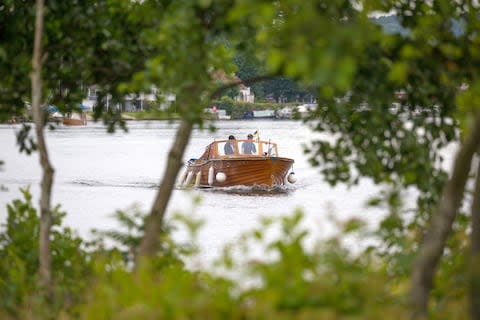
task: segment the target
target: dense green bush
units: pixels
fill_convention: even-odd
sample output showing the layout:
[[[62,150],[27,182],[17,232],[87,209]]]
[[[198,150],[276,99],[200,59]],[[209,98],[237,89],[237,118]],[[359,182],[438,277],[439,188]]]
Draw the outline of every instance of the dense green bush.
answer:
[[[218,109],[222,109],[226,110],[227,115],[231,115],[233,119],[233,111],[235,103],[235,101],[231,98],[227,96],[223,96],[220,100],[216,101],[215,104],[216,105]]]
[[[116,212],[115,216],[123,227],[118,230],[102,232],[97,231],[95,240],[88,243],[78,237],[68,228],[60,226],[65,214],[56,207],[52,245],[54,298],[50,301],[42,301],[37,281],[39,220],[31,202],[31,196],[28,189],[22,191],[25,199],[14,201],[7,206],[8,218],[0,234],[0,318],[5,319],[276,319],[384,319],[389,316],[395,319],[409,319],[409,314],[405,298],[409,287],[409,280],[402,257],[379,246],[372,246],[355,254],[343,242],[349,237],[367,235],[366,225],[360,220],[336,221],[340,234],[329,239],[318,241],[305,229],[301,210],[284,217],[262,219],[258,227],[241,235],[234,243],[225,245],[223,254],[214,266],[203,268],[186,267],[199,259],[195,238],[203,222],[177,214],[163,230],[161,251],[154,259],[147,261],[134,268],[135,254],[144,230],[145,214],[136,209]],[[449,263],[442,265],[439,278],[442,283],[436,289],[431,319],[466,319],[466,295],[463,286],[465,258],[446,254],[451,257]],[[398,232],[399,223],[392,223],[392,215],[388,215],[381,226],[385,233],[376,236],[385,239],[391,248],[402,244],[390,238],[392,233]],[[187,243],[177,244],[170,236],[173,226],[182,224],[189,232],[190,238]],[[400,214],[399,203],[390,203],[392,214]],[[464,242],[461,231],[451,241]],[[107,240],[115,242],[106,246]]]
[[[23,200],[16,199],[7,205],[7,223],[3,225],[0,235],[0,314],[5,313],[13,316],[21,314],[22,308],[28,305],[42,305],[44,301],[38,300],[42,295],[38,294],[41,289],[38,284],[37,272],[39,265],[39,218],[36,210],[32,204],[32,199],[29,189],[22,189]],[[52,265],[54,286],[52,301],[50,305],[54,310],[67,309],[75,305],[80,301],[88,282],[88,278],[92,273],[92,257],[86,250],[86,243],[69,228],[61,225],[65,212],[60,211],[60,207],[56,206],[53,210],[53,224],[51,238]]]

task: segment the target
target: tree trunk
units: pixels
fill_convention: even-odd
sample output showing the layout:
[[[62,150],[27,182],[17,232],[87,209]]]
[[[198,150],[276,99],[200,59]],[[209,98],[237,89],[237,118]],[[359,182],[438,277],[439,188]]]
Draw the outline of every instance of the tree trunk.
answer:
[[[47,293],[47,297],[51,295],[52,287],[51,289],[52,278],[51,263],[50,240],[50,233],[52,222],[51,206],[50,205],[53,180],[54,170],[50,163],[44,135],[44,114],[41,107],[42,89],[41,71],[42,67],[42,43],[44,8],[44,0],[36,0],[36,11],[35,32],[31,79],[32,83],[32,106],[40,163],[43,171],[41,183],[40,210],[41,217],[40,221],[39,254],[40,267],[39,267],[40,283]]]
[[[476,178],[474,196],[471,211],[471,251],[469,277],[470,275],[470,309],[471,319],[480,319],[480,162],[479,160]]]
[[[137,265],[142,257],[153,256],[158,251],[160,242],[159,239],[165,213],[172,191],[175,185],[176,178],[179,171],[182,166],[182,159],[187,145],[189,141],[193,126],[192,122],[188,119],[184,118],[181,122],[176,134],[175,139],[169,153],[167,163],[161,184],[146,224],[145,233],[141,243],[136,261]]]
[[[165,171],[161,184],[145,226],[145,233],[136,256],[135,267],[137,267],[143,257],[153,256],[158,252],[160,244],[159,239],[167,206],[179,171],[182,166],[182,159],[192,131],[195,118],[191,118],[193,113],[187,113],[187,106],[195,106],[199,104],[195,97],[200,96],[200,89],[195,86],[184,92],[184,95],[194,99],[194,101],[187,101],[182,108],[185,113],[176,134],[175,140],[170,150]],[[209,96],[211,100],[216,97],[222,92],[234,84],[229,84],[218,89]],[[254,78],[244,81],[244,83],[254,83],[273,77],[269,75]]]
[[[461,146],[457,154],[451,176],[444,188],[441,199],[436,211],[432,217],[432,219],[423,242],[420,247],[418,255],[414,264],[412,272],[410,297],[414,319],[427,317],[428,304],[429,294],[433,284],[433,278],[439,261],[443,252],[445,243],[450,233],[452,225],[462,201],[464,194],[465,185],[469,174],[472,158],[480,143],[480,117],[476,117],[474,126],[469,135]]]

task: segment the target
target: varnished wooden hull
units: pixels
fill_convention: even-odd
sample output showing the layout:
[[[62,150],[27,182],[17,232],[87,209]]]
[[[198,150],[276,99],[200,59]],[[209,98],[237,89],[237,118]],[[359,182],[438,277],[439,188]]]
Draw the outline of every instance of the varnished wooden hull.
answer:
[[[64,125],[73,126],[79,126],[86,125],[87,123],[86,119],[79,119],[69,118],[65,118],[63,119],[63,123]]]
[[[186,170],[186,174],[183,175],[185,181],[180,181],[184,186],[187,179],[188,173],[192,173],[189,184],[195,185],[196,184],[201,187],[226,187],[243,185],[248,186],[256,185],[270,187],[284,185],[286,176],[291,167],[294,162],[292,159],[280,157],[243,157],[245,158],[225,159],[218,159],[198,160],[188,165]],[[222,172],[227,176],[224,182],[217,181],[217,173]],[[213,179],[209,182],[209,170],[213,166]],[[199,182],[197,178],[199,172],[201,173]]]

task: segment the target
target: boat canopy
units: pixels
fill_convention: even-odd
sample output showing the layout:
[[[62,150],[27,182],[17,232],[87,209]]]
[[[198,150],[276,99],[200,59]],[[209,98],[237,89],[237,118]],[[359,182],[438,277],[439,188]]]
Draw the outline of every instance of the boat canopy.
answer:
[[[45,110],[49,113],[54,113],[59,112],[58,108],[56,106],[52,105],[47,105],[49,106],[45,107]]]

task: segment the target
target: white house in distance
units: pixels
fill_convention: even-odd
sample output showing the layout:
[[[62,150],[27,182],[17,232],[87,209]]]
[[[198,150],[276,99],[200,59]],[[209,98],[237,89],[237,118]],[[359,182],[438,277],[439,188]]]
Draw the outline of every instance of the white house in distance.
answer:
[[[254,102],[255,97],[253,91],[252,93],[250,87],[247,87],[243,85],[240,85],[239,90],[239,95],[235,97],[235,100],[239,102],[255,103]]]
[[[87,87],[87,93],[86,97],[82,100],[82,105],[88,108],[87,111],[93,111],[93,109],[96,103],[97,97],[99,90],[96,86],[89,86],[91,87]]]
[[[241,83],[242,80],[234,74],[227,75],[223,70],[218,70],[212,73],[212,78],[221,83],[226,84],[234,82],[240,83],[238,84],[239,94],[233,99],[239,102],[254,103],[255,98],[253,93],[250,88]]]
[[[163,110],[169,107],[172,103],[176,101],[176,96],[173,94],[161,94],[156,87],[152,86],[150,93],[129,94],[125,96],[124,101],[124,111],[142,111],[146,108],[148,104],[156,101],[161,100],[159,107],[159,109]]]
[[[126,95],[123,100],[122,105],[115,104],[114,106],[110,104],[111,95],[106,96],[106,109],[113,108],[121,109],[123,111],[141,111],[145,109],[148,104],[157,101],[159,97],[163,100],[162,101],[159,107],[161,109],[166,109],[170,105],[176,100],[176,96],[173,94],[160,94],[158,89],[155,87],[153,85],[149,93],[129,94]],[[100,89],[96,86],[91,86],[87,88],[87,94],[86,98],[82,100],[82,105],[87,108],[87,111],[92,111],[97,101],[98,96]]]

